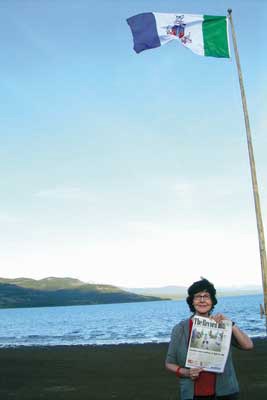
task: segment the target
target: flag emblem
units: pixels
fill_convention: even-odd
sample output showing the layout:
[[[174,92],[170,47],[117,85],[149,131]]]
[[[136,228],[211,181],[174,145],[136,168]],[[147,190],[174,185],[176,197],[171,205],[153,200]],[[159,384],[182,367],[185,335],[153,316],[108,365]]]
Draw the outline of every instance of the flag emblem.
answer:
[[[183,44],[192,43],[192,41],[190,38],[190,32],[186,35],[185,36],[185,31],[186,25],[183,20],[184,19],[184,15],[178,15],[180,16],[176,16],[176,18],[174,22],[174,25],[168,25],[166,31],[167,35],[172,35],[180,39]]]
[[[173,35],[179,37],[180,39],[184,37],[185,29],[186,25],[183,21],[184,17],[184,15],[179,15],[181,16],[176,16],[176,19],[173,26],[169,25],[167,28],[167,34]]]

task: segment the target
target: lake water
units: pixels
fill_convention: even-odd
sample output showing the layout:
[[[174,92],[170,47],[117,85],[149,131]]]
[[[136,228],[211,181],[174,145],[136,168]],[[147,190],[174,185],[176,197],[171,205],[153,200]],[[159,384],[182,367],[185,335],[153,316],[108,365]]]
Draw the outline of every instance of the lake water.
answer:
[[[12,309],[0,309],[0,347],[13,346],[25,346],[78,345],[95,345],[129,343],[168,342],[172,328],[176,323],[190,315],[188,307],[185,301],[165,301],[100,305]],[[248,296],[230,297],[219,298],[215,311],[223,313],[233,320],[251,337],[266,337],[265,319],[260,318],[259,304],[263,302],[263,297],[259,295]]]

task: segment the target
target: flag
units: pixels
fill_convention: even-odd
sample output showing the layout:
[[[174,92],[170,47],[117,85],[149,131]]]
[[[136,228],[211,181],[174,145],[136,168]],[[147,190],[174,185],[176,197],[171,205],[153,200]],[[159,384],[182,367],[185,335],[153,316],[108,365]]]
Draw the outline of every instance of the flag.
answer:
[[[134,42],[134,49],[138,54],[144,50],[155,48],[174,40],[178,41],[184,46],[188,48],[193,52],[202,56],[229,58],[230,56],[228,30],[228,20],[226,16],[215,16],[205,15],[183,14],[155,13],[148,12],[136,15],[127,19],[127,22],[131,29]]]

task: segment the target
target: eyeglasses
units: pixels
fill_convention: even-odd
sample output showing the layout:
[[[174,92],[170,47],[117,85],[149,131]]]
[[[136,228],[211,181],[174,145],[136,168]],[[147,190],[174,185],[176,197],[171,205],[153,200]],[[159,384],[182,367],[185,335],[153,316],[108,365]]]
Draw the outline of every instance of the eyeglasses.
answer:
[[[205,294],[203,295],[196,295],[194,296],[194,300],[199,301],[204,300],[202,301],[207,301],[211,299],[210,295],[209,294]]]

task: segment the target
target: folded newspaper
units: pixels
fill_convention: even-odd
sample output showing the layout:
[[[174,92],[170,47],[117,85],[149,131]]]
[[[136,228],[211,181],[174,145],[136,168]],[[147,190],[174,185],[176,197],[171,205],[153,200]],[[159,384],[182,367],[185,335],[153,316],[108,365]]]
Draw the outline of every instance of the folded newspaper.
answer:
[[[188,349],[186,361],[186,367],[192,368],[196,367],[201,368],[206,371],[221,373],[223,372],[229,351],[232,332],[232,322],[229,320],[224,320],[218,323],[211,319],[197,316],[193,317],[193,322]]]

